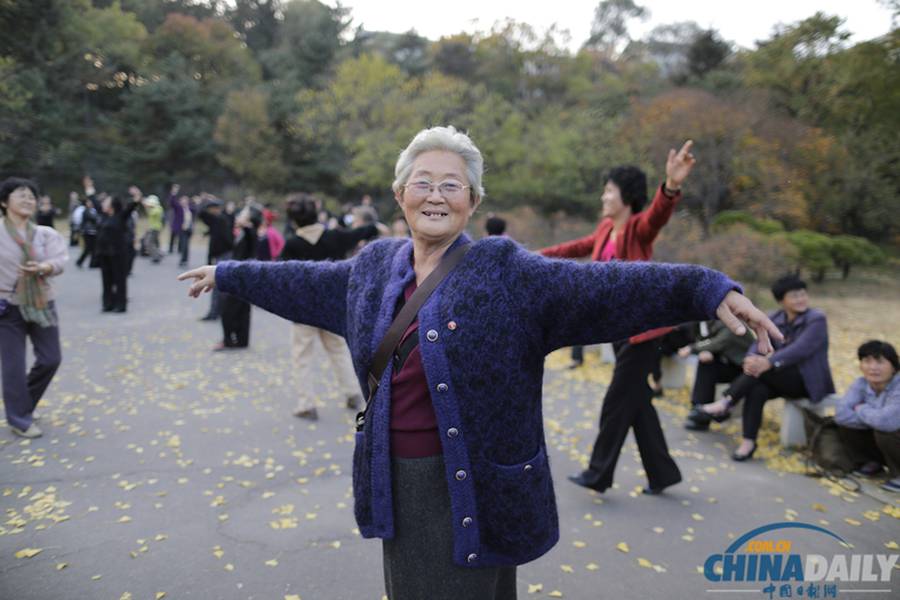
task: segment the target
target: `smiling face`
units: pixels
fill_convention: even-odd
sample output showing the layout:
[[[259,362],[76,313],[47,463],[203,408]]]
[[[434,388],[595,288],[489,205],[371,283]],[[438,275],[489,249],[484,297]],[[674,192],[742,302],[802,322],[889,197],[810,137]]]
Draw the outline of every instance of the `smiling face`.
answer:
[[[601,218],[611,218],[615,220],[626,212],[630,212],[630,207],[623,202],[620,188],[613,181],[608,180],[605,184],[603,193],[601,197],[602,203],[602,207]]]
[[[15,189],[9,196],[6,202],[6,209],[8,214],[25,219],[29,218],[34,214],[37,204],[37,199],[30,188],[23,186]]]
[[[789,315],[796,315],[804,313],[809,307],[809,298],[806,289],[799,289],[786,292],[780,304]]]
[[[480,198],[472,196],[465,163],[461,156],[453,152],[437,150],[422,153],[414,161],[409,179],[394,195],[400,206],[413,237],[429,244],[440,244],[449,243],[461,234],[480,203]],[[416,187],[425,187],[428,183],[434,188],[429,192],[417,191]],[[445,188],[443,194],[439,187]]]

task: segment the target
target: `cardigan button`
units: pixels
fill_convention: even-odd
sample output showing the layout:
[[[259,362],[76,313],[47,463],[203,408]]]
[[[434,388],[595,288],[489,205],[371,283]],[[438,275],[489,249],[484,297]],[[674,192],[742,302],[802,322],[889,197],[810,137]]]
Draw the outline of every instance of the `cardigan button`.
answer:
[[[447,325],[448,329],[452,331],[456,330],[457,328],[457,323],[454,321],[449,321]]]
[[[462,519],[462,526],[465,528],[469,527],[473,522],[472,518],[467,516]]]
[[[445,392],[449,389],[447,384],[445,383],[441,383],[437,384],[436,388],[438,392]]]
[[[468,563],[472,563],[476,561],[478,557],[477,553],[472,553],[467,556],[467,561]]]
[[[526,464],[523,468],[523,469],[524,472],[528,472],[532,470],[533,468],[534,467],[530,464]]]
[[[458,481],[462,481],[466,479],[467,478],[467,474],[465,470],[459,469],[461,470],[456,471],[455,476],[455,477]]]
[[[438,339],[439,335],[437,331],[433,329],[431,329],[426,332],[426,339],[431,342],[436,342]]]
[[[458,436],[459,432],[457,428],[452,427],[448,429],[446,433],[449,438],[455,438]]]

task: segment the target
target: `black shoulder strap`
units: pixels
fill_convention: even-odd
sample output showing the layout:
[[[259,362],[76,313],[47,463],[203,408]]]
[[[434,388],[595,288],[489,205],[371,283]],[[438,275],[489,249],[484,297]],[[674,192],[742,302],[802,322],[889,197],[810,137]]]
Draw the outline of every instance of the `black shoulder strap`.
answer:
[[[365,409],[357,415],[357,431],[361,431],[365,423],[365,418],[372,400],[377,392],[381,378],[397,346],[406,330],[416,317],[418,312],[430,295],[461,260],[470,249],[472,244],[466,243],[456,248],[453,252],[443,258],[436,269],[418,287],[394,319],[376,351],[368,376],[369,396]]]

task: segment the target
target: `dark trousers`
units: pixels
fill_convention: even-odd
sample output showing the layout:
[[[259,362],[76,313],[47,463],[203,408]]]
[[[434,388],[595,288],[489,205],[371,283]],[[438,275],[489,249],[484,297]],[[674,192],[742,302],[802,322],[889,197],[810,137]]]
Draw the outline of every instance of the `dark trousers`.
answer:
[[[222,294],[221,302],[222,306],[222,321],[224,336],[224,346],[229,347],[248,347],[249,340],[251,308],[250,304],[228,294]]]
[[[598,486],[604,488],[611,487],[616,464],[629,429],[633,429],[650,488],[659,489],[681,481],[681,474],[676,464],[669,454],[663,431],[656,411],[652,404],[652,392],[646,380],[658,358],[658,343],[652,340],[634,345],[624,341],[614,343],[616,361],[612,379],[604,399],[600,417],[600,430],[593,447],[590,463],[591,470],[599,474]]]
[[[571,349],[571,358],[573,362],[580,364],[584,362],[584,346],[573,346]]]
[[[762,422],[763,406],[768,399],[779,397],[789,400],[807,397],[808,393],[798,368],[794,365],[780,369],[770,369],[757,378],[742,373],[724,393],[732,398],[732,404],[744,398],[743,414],[742,418],[743,438],[755,440]]]
[[[170,229],[170,232],[168,253],[171,254],[173,253],[177,242],[179,238],[179,231]]]
[[[103,289],[102,303],[104,310],[125,310],[127,306],[127,276],[130,257],[126,255],[113,256],[105,255],[99,257],[99,263],[101,270]]]
[[[851,460],[858,466],[871,461],[887,465],[892,478],[900,477],[900,431],[884,432],[871,429],[858,429],[839,426],[839,432],[840,438]]]
[[[188,229],[189,230],[183,230],[179,233],[178,240],[178,248],[180,255],[180,262],[182,265],[186,265],[189,259],[190,241],[192,234],[192,230]]]
[[[709,363],[699,363],[697,369],[691,397],[692,405],[710,404],[715,400],[715,385],[721,383],[730,383],[742,374],[742,368],[731,364],[715,360]]]
[[[35,324],[25,322],[17,306],[9,305],[5,314],[0,317],[0,367],[2,367],[2,387],[7,423],[21,430],[27,430],[33,420],[33,412],[61,363],[61,352],[58,326],[42,328]],[[26,337],[30,338],[36,359],[30,370],[26,373]]]
[[[222,311],[222,294],[217,287],[214,287],[211,293],[210,306],[208,313],[203,317],[210,319],[217,319],[221,317]],[[211,265],[215,265],[224,260],[230,260],[232,253],[229,251],[217,257],[210,257],[209,264]]]
[[[96,234],[83,234],[82,237],[84,241],[84,244],[82,252],[76,262],[77,266],[81,267],[85,260],[90,260],[94,252],[96,238]]]

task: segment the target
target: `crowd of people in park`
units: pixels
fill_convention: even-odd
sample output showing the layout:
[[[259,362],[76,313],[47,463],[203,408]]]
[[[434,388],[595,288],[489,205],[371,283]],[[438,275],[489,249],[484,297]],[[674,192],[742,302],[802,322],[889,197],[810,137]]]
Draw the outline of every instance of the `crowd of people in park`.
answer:
[[[69,241],[53,229],[60,213],[32,180],[10,177],[0,188],[0,353],[5,414],[13,433],[30,439],[42,436],[33,412],[62,361],[53,280],[78,248],[76,266],[100,269],[102,312],[127,313],[128,279],[139,255],[155,266],[171,259],[188,268],[195,231],[208,237],[204,266],[181,273],[193,297],[212,292],[204,321],[220,321],[223,333],[213,351],[233,351],[249,347],[252,304],[291,321],[291,359],[297,380],[295,417],[312,421],[320,418],[313,389],[325,379],[337,382],[341,406],[358,412],[353,467],[354,513],[363,537],[383,539],[385,586],[390,598],[515,598],[516,566],[545,554],[559,539],[556,507],[543,431],[541,403],[544,357],[554,350],[573,346],[573,367],[583,362],[582,346],[611,341],[616,361],[599,417],[599,427],[586,468],[568,479],[600,493],[610,489],[626,435],[633,430],[647,478],[644,493],[655,495],[683,480],[653,404],[663,355],[697,358],[686,428],[700,433],[727,419],[742,403],[742,437],[731,458],[742,463],[754,457],[765,403],[774,398],[817,404],[836,393],[828,361],[828,326],[825,314],[811,305],[806,283],[794,273],[777,278],[771,290],[779,309],[766,316],[727,275],[701,266],[651,263],[654,241],[672,216],[696,161],[690,140],[666,156],[664,176],[649,198],[646,173],[633,165],[612,168],[602,189],[600,221],[588,236],[532,252],[508,237],[504,219],[488,214],[483,238],[474,242],[466,231],[484,196],[482,155],[469,136],[448,126],[421,130],[397,159],[392,192],[401,216],[382,224],[385,209],[366,196],[333,215],[313,193],[291,193],[278,208],[249,196],[239,205],[206,192],[188,194],[177,184],[167,184],[162,199],[132,184],[124,195],[99,190],[89,175],[69,198]],[[875,339],[858,347],[861,375],[838,401],[835,421],[857,475],[886,477],[883,489],[900,493],[900,366],[895,348]],[[26,369],[26,337],[32,341],[36,362]]]

